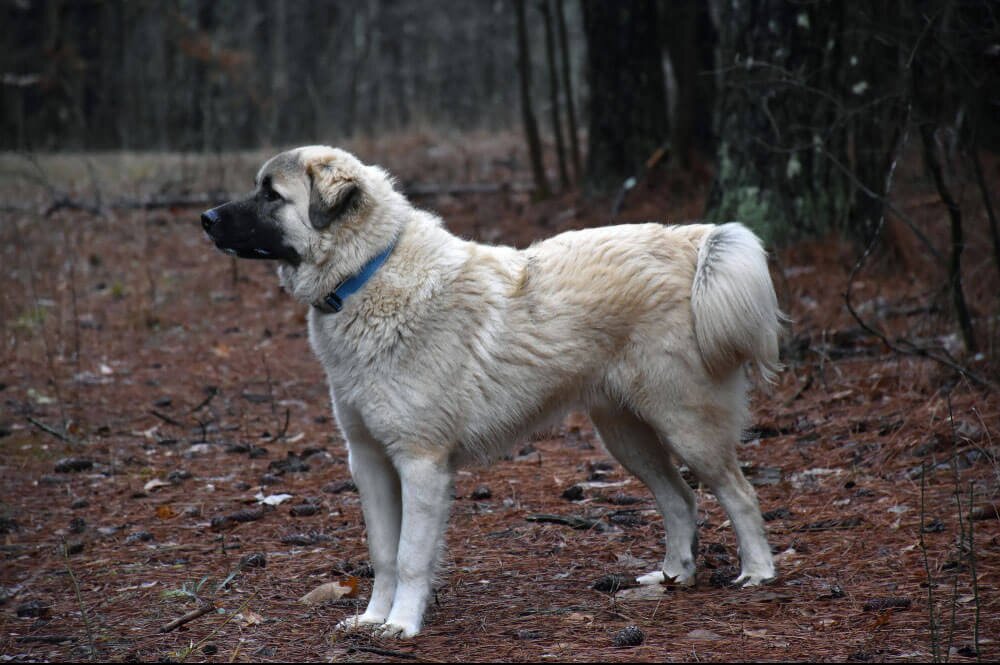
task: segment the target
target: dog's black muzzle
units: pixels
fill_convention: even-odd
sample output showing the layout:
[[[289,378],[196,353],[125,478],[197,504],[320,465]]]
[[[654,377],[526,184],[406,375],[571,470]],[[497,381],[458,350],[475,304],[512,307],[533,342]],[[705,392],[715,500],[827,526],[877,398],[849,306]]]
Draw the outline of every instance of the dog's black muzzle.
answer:
[[[300,255],[285,242],[279,222],[261,214],[254,199],[230,202],[204,212],[201,216],[202,227],[219,250],[241,258],[256,259],[279,260],[295,264],[300,262]]]

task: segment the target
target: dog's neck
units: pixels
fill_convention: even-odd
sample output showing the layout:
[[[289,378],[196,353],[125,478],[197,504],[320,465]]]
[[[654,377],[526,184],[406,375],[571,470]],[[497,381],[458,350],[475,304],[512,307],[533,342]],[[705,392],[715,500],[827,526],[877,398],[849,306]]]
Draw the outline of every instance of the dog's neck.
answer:
[[[344,305],[344,300],[362,288],[386,261],[394,250],[397,241],[395,238],[389,246],[365,264],[359,272],[341,282],[337,287],[318,301],[313,302],[312,306],[323,314],[334,314],[340,312]]]
[[[397,241],[403,230],[400,216],[393,215],[391,206],[380,206],[371,212],[369,218],[362,224],[351,224],[338,227],[319,241],[298,266],[282,263],[278,267],[279,278],[283,287],[300,302],[311,305],[321,302],[346,281],[362,273],[369,264]]]

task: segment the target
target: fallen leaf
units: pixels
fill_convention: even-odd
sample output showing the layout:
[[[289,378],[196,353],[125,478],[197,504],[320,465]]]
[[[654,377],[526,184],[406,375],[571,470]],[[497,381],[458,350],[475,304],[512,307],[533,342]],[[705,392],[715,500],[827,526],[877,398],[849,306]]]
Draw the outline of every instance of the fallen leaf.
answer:
[[[566,618],[571,621],[578,622],[592,623],[594,620],[594,615],[577,612],[573,612],[566,615]]]
[[[244,627],[248,627],[262,623],[264,619],[261,615],[251,610],[247,609],[233,617],[238,623]]]
[[[157,506],[155,511],[158,518],[162,520],[165,520],[173,518],[177,516],[177,512],[169,505],[164,504],[164,505]]]
[[[768,632],[766,628],[757,629],[753,629],[743,628],[743,634],[748,637],[757,638],[763,638],[767,637]]]
[[[227,345],[223,344],[219,344],[211,348],[212,353],[219,357],[224,359],[229,357],[231,353],[230,349]]]
[[[616,595],[617,600],[622,601],[637,601],[660,600],[666,595],[667,586],[656,584],[658,585],[645,585],[619,591]]]
[[[358,581],[356,577],[351,576],[342,581],[329,582],[321,585],[300,598],[299,601],[308,605],[317,605],[330,600],[337,600],[344,597],[351,597],[356,593],[357,589]]]
[[[722,639],[722,637],[716,633],[705,629],[697,629],[691,631],[685,635],[686,638],[695,640],[710,641],[717,641]]]
[[[646,560],[636,557],[628,553],[619,553],[616,555],[617,563],[621,566],[627,568],[644,568],[650,565]]]

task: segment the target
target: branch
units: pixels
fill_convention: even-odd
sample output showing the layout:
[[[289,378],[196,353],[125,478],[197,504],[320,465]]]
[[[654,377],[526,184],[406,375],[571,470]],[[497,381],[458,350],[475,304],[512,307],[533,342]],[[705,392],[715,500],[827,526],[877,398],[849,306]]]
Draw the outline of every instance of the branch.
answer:
[[[170,632],[177,628],[198,618],[215,610],[215,606],[211,603],[206,602],[199,607],[171,621],[160,628],[158,632],[163,633]]]

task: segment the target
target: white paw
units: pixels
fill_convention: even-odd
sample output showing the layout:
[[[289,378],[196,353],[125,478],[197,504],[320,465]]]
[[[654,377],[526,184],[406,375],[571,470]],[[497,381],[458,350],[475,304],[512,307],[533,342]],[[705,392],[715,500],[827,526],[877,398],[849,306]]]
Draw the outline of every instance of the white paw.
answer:
[[[406,622],[399,622],[391,620],[387,620],[386,622],[376,628],[374,632],[375,635],[382,638],[408,638],[413,637],[418,634],[420,629],[419,625]]]
[[[349,617],[341,621],[335,625],[334,630],[341,631],[349,631],[356,630],[360,628],[380,625],[384,623],[385,617],[366,614]]]
[[[758,586],[772,581],[776,578],[776,574],[772,571],[765,573],[744,572],[732,582],[735,585],[739,585],[745,588]]]
[[[637,583],[644,586],[649,586],[662,584],[666,578],[662,571],[655,571],[650,573],[642,575],[636,578]]]
[[[674,574],[662,571],[655,571],[636,578],[637,583],[644,586],[668,583],[685,587],[694,585],[696,581],[695,576],[693,572]]]

